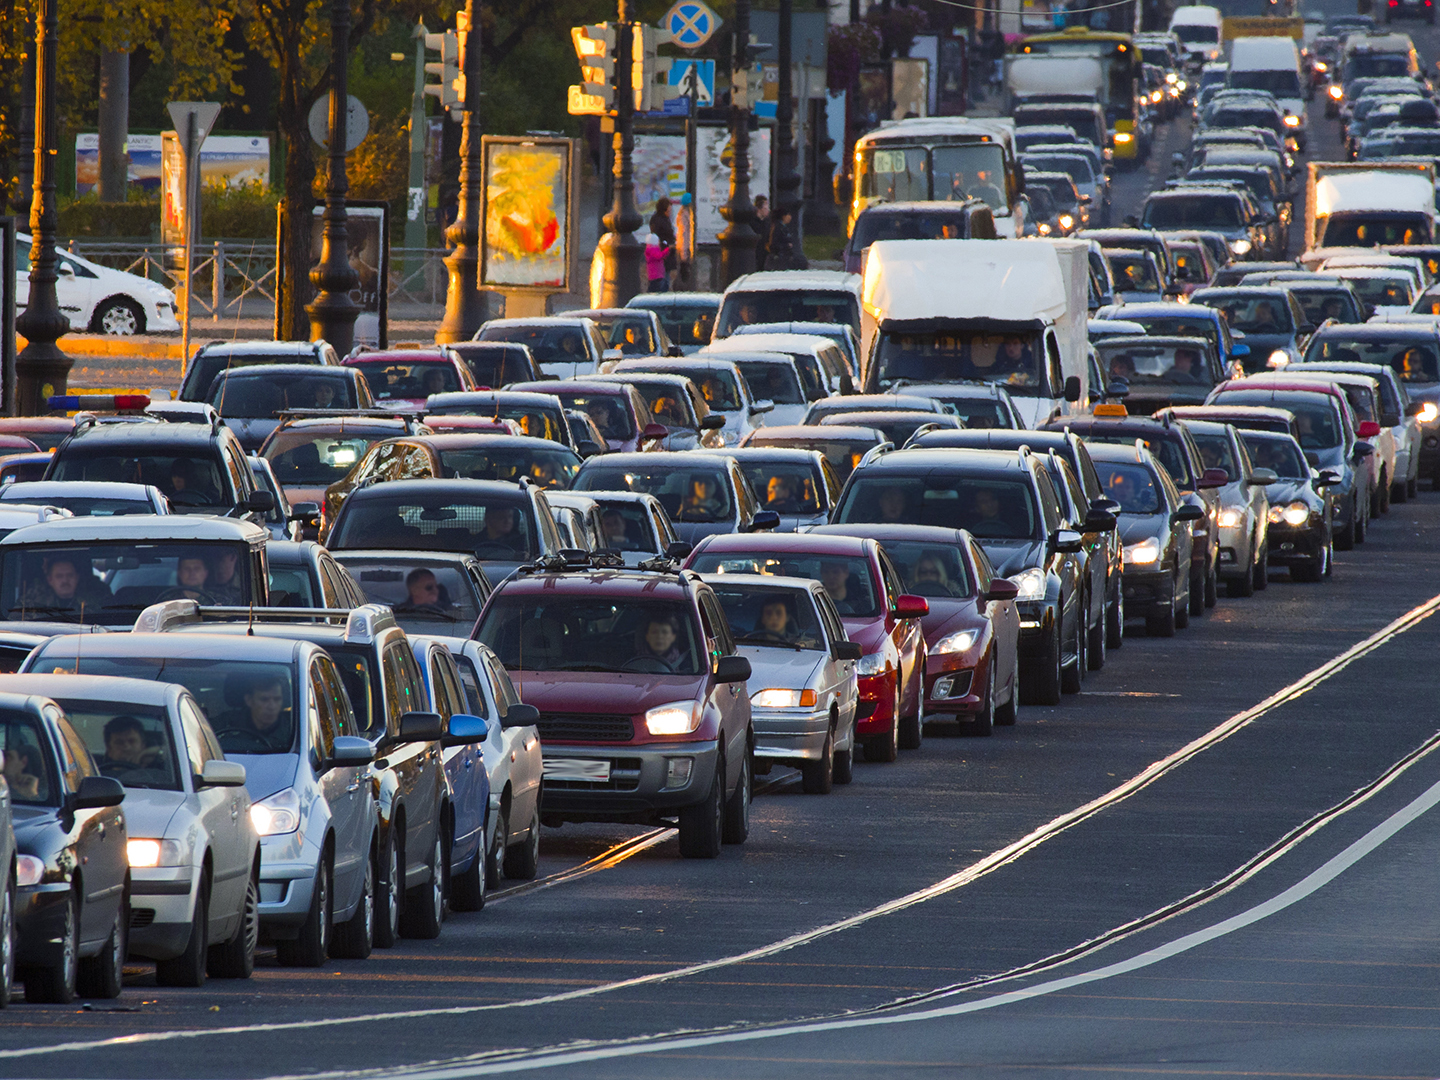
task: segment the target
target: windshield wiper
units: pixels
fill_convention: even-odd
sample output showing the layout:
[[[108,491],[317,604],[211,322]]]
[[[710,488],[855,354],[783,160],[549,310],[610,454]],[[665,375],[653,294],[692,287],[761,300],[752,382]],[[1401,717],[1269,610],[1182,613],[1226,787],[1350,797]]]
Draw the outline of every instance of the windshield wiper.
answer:
[[[560,665],[548,670],[562,671],[591,672],[615,672],[615,669],[606,665],[590,663],[578,663],[580,664]]]

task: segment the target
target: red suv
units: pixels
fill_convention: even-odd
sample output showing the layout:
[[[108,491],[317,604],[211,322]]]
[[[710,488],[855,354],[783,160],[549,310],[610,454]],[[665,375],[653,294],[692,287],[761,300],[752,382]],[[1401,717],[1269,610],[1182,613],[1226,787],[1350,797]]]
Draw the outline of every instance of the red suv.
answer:
[[[524,567],[491,594],[472,636],[496,651],[526,704],[536,706],[544,754],[542,818],[547,825],[589,821],[678,824],[681,854],[693,858],[715,858],[723,843],[741,844],[748,834],[754,743],[747,681],[751,663],[738,654],[722,608],[711,589],[694,574],[658,559],[651,570],[628,571],[583,563],[534,571]]]

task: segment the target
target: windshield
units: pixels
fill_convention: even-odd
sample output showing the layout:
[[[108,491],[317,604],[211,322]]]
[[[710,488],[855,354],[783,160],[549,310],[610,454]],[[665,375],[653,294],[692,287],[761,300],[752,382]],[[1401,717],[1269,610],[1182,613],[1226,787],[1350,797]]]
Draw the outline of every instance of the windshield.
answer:
[[[263,365],[306,363],[317,359],[314,354],[308,355],[292,352],[270,355],[254,353],[232,354],[211,351],[196,355],[192,360],[180,399],[190,401],[208,401],[208,393],[216,377],[227,370]]]
[[[1241,203],[1235,197],[1223,195],[1182,195],[1153,199],[1146,204],[1142,223],[1144,227],[1165,230],[1192,229],[1233,229],[1242,226]]]
[[[225,374],[216,380],[207,399],[223,417],[238,419],[269,419],[288,409],[312,408],[321,409],[352,409],[358,407],[350,380],[344,377],[313,375],[260,375],[238,372]]]
[[[352,365],[359,369],[376,401],[423,399],[434,394],[460,391],[468,388],[463,386],[453,365],[447,361],[422,361],[404,362],[359,360]]]
[[[1125,319],[1142,325],[1148,334],[1155,336],[1174,336],[1202,338],[1218,349],[1219,343],[1219,326],[1215,317],[1157,316],[1133,315],[1127,314]]]
[[[698,430],[698,419],[695,415],[686,388],[661,381],[649,381],[642,375],[627,373],[626,378],[644,400],[650,411],[647,422],[655,422],[671,428],[684,428],[694,431]]]
[[[212,605],[239,605],[253,602],[248,548],[242,544],[214,541],[179,543],[106,542],[83,545],[54,544],[7,548],[0,558],[0,618],[25,621],[56,621],[128,627],[144,607],[168,599],[193,599]]]
[[[1033,196],[1038,189],[1043,189],[1050,197],[1055,206],[1061,210],[1074,210],[1078,205],[1078,193],[1073,181],[1065,178],[1039,178],[1031,176],[1026,178],[1027,192]]]
[[[1042,365],[1043,346],[1039,335],[1009,334],[949,330],[941,332],[916,333],[882,332],[875,352],[876,382],[882,388],[891,386],[898,380],[929,383],[971,380],[1004,384],[1015,394],[1037,396],[1045,389]]]
[[[629,402],[619,394],[595,394],[564,391],[557,388],[556,396],[560,398],[564,407],[585,412],[608,441],[624,441],[635,438],[637,433],[634,419],[630,411],[624,407]]]
[[[171,727],[165,708],[126,703],[63,698],[55,694],[55,699],[85,743],[102,775],[116,779],[129,788],[182,791]]]
[[[655,528],[649,517],[650,510],[644,503],[632,501],[607,501],[601,491],[593,493],[601,508],[602,538],[605,548],[612,551],[654,554],[658,553]]]
[[[1102,341],[1095,345],[1098,361],[1108,377],[1124,379],[1138,386],[1156,384],[1202,386],[1214,386],[1215,378],[1206,361],[1205,353],[1200,347],[1179,344],[1145,345],[1134,342],[1114,344]]]
[[[997,143],[935,147],[930,151],[934,173],[934,200],[958,200],[968,197],[981,197],[994,211],[1007,209],[1005,165],[1003,149]],[[1062,115],[1060,122],[1074,123]]]
[[[822,479],[810,465],[801,463],[768,463],[747,459],[740,459],[740,467],[761,500],[762,508],[784,514],[818,514],[827,512],[829,508]]]
[[[1227,405],[1232,404],[1262,405],[1287,409],[1295,414],[1302,448],[1306,450],[1323,450],[1340,446],[1342,435],[1335,409],[1329,405],[1310,401],[1308,395],[1238,390],[1220,395],[1215,403]]]
[[[978,539],[1029,539],[1044,531],[1032,491],[1028,483],[1000,478],[948,476],[906,477],[890,476],[867,478],[863,471],[855,477],[833,519],[840,523],[910,523],[969,530]]]
[[[1413,279],[1409,274],[1399,273],[1392,276],[1377,274],[1350,277],[1342,274],[1336,275],[1347,282],[1365,304],[1373,306],[1387,306],[1408,307],[1412,304]]]
[[[654,306],[637,304],[655,312],[659,319],[666,334],[673,343],[686,346],[702,346],[711,340],[718,304],[712,300],[699,302],[667,304]]]
[[[1160,512],[1164,506],[1159,484],[1150,470],[1141,464],[1117,463],[1097,459],[1094,464],[1099,477],[1103,493],[1118,502],[1123,514],[1150,515]]]
[[[824,651],[825,639],[814,604],[808,590],[775,588],[758,585],[731,584],[718,579],[711,583],[725,613],[727,622],[736,641],[742,644],[790,648],[806,651]]]
[[[1409,56],[1402,55],[1371,53],[1359,53],[1351,56],[1345,67],[1344,81],[1348,82],[1358,78],[1407,76],[1410,72]]]
[[[671,520],[677,522],[720,522],[733,520],[735,512],[724,471],[705,466],[691,467],[668,466],[651,469],[600,464],[589,468],[579,477],[577,490],[631,491],[655,495]]]
[[[1240,478],[1240,468],[1232,445],[1227,435],[1192,430],[1191,434],[1200,452],[1202,466],[1206,469],[1216,468],[1225,470],[1229,482],[1233,482]]]
[[[1024,155],[1024,163],[1026,167],[1047,171],[1057,171],[1066,173],[1077,186],[1096,183],[1092,161],[1088,157],[1078,154],[1066,154],[1038,153]]]
[[[964,215],[956,210],[947,211],[909,212],[870,207],[857,220],[852,234],[851,249],[856,252],[862,251],[878,240],[958,239],[966,236]]]
[[[24,711],[0,710],[0,750],[3,754],[3,775],[8,784],[11,799],[18,805],[54,805],[59,802],[61,791],[56,779],[50,755],[44,749],[47,741],[42,733],[37,719]]]
[[[806,400],[800,385],[798,373],[794,363],[778,363],[771,361],[757,361],[737,360],[736,364],[745,379],[753,400],[769,400],[776,405],[804,404]]]
[[[69,510],[76,516],[109,517],[131,515],[151,515],[156,512],[154,507],[148,500],[128,499],[92,498],[69,495],[59,496],[31,496],[22,489],[18,494],[14,494],[14,485],[0,489],[0,501],[15,502],[27,502],[58,506]]]
[[[1427,384],[1440,382],[1440,360],[1435,343],[1400,340],[1387,341],[1326,336],[1313,340],[1305,356],[1307,362],[1326,361],[1359,362],[1381,364],[1391,367],[1404,382]]]
[[[691,608],[680,603],[615,601],[566,592],[545,596],[501,596],[488,607],[473,636],[493,649],[508,671],[574,671],[699,676],[708,669],[708,656]]]
[[[1123,253],[1107,252],[1106,256],[1108,261],[1117,292],[1134,292],[1159,293],[1161,288],[1156,265],[1153,260],[1143,253]]]
[[[1219,29],[1215,26],[1191,24],[1172,25],[1172,32],[1183,42],[1187,44],[1213,44],[1219,41]]]
[[[1028,121],[1032,123],[1039,121],[1063,124],[1072,128],[1079,138],[1099,146],[1105,139],[1095,112],[1088,109],[1068,109],[1054,104],[1018,105],[1013,111],[1016,123],[1023,125]]]
[[[343,509],[327,542],[332,549],[368,549],[431,550],[474,554],[477,558],[513,561],[531,558],[538,552],[536,526],[527,503],[498,497],[483,501],[447,499],[442,496],[422,502],[419,494],[398,496],[383,494],[383,485],[362,497],[352,496]]]
[[[479,386],[494,389],[513,382],[527,381],[536,377],[529,359],[518,347],[474,342],[465,342],[451,346],[464,362]]]
[[[327,486],[344,478],[372,444],[394,433],[363,436],[321,432],[303,429],[281,429],[266,446],[264,455],[269,461],[279,484],[289,486]]]
[[[1302,95],[1297,71],[1288,69],[1271,69],[1237,70],[1231,68],[1227,78],[1228,88],[1265,91],[1278,98],[1297,98]]]
[[[599,328],[608,348],[617,349],[624,355],[638,356],[651,355],[659,351],[659,344],[656,339],[649,318],[636,314],[625,316],[590,316]]]
[[[1316,246],[1371,247],[1377,245],[1406,245],[1430,243],[1432,234],[1429,220],[1420,214],[1354,212],[1332,215],[1325,223],[1322,241]]]
[[[1246,296],[1233,294],[1228,296],[1210,296],[1198,301],[1210,307],[1220,310],[1232,330],[1239,330],[1247,334],[1276,335],[1292,333],[1294,328],[1288,305],[1280,298],[1272,296]]]
[[[588,364],[592,359],[587,351],[582,327],[577,325],[484,325],[478,340],[517,342],[529,346],[537,363],[577,363]]]
[[[856,299],[851,292],[816,289],[795,290],[776,289],[726,293],[719,315],[719,337],[730,336],[738,325],[798,322],[847,323],[859,331],[859,314]]]
[[[480,447],[456,450],[445,449],[441,451],[441,466],[444,475],[477,480],[495,480],[516,483],[524,476],[541,487],[567,489],[572,485],[580,466],[580,459],[575,453],[557,445],[554,450],[529,447],[511,448],[490,448]]]
[[[799,551],[747,551],[719,552],[707,549],[696,556],[691,568],[702,574],[760,574],[774,576],[806,578],[822,582],[842,616],[873,617],[881,614],[880,600],[868,558],[862,555],[848,556],[842,554],[824,555]]]
[[[1329,319],[1346,324],[1362,323],[1365,318],[1350,295],[1329,290],[1296,288],[1289,290],[1301,306],[1307,320],[1316,327]]]
[[[821,453],[835,471],[837,478],[843,482],[859,463],[864,454],[880,443],[873,437],[862,439],[826,439],[822,432],[814,437],[798,437],[792,436],[768,437],[761,428],[746,445],[758,447],[772,446],[814,450]]]
[[[1282,479],[1310,479],[1310,470],[1294,440],[1288,437],[1281,438],[1269,437],[1242,429],[1240,433],[1255,468],[1270,468]]]
[[[696,368],[674,368],[676,373],[689,377],[700,391],[709,409],[713,411],[733,411],[741,408],[740,388],[734,373],[725,369]]]
[[[964,598],[973,594],[974,589],[957,547],[924,542],[887,540],[880,543],[899,573],[905,593],[930,598]]]
[[[1228,128],[1261,127],[1277,131],[1282,122],[1274,110],[1267,108],[1251,109],[1228,107],[1210,108],[1207,112],[1205,123],[1208,128]]]
[[[228,510],[233,504],[227,484],[223,482],[219,461],[209,453],[191,454],[155,453],[149,448],[115,446],[98,443],[90,446],[72,444],[52,462],[49,481],[98,481],[148,484],[160,488],[178,509],[223,507]]]
[[[347,558],[344,565],[358,582],[368,601],[391,607],[401,625],[408,630],[423,626],[426,632],[443,632],[440,626],[472,627],[479,613],[479,601],[473,581],[460,569],[452,565],[415,566],[397,566],[392,561],[374,562]]]

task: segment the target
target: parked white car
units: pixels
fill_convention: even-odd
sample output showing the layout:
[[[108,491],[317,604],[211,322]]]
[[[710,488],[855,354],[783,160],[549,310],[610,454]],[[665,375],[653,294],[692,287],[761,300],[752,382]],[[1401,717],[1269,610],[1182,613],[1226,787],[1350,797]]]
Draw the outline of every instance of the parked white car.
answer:
[[[125,336],[148,333],[178,332],[177,301],[172,291],[141,276],[105,267],[69,252],[58,251],[58,277],[56,288],[59,307],[69,320],[72,332],[89,332]],[[28,304],[31,236],[17,233],[17,309],[22,309]]]

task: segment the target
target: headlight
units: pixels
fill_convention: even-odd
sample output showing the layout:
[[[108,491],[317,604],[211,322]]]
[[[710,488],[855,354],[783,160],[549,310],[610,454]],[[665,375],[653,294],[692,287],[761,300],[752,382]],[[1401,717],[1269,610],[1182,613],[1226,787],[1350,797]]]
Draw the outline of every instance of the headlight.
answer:
[[[1188,89],[1188,85],[1187,81],[1183,80],[1179,80],[1176,84],[1178,90],[1184,92]]]
[[[1163,94],[1158,90],[1151,92],[1150,99],[1152,103],[1158,103],[1161,101]]]
[[[1267,359],[1267,368],[1273,370],[1282,368],[1288,365],[1290,361],[1289,355],[1282,350],[1274,350]]]
[[[1330,97],[1337,102],[1343,98],[1343,88],[1333,84],[1328,91]]]
[[[978,631],[971,630],[952,633],[942,638],[929,650],[931,654],[962,653],[972,648],[978,636]]]
[[[1017,585],[1018,591],[1017,599],[1022,601],[1043,599],[1046,591],[1046,574],[1041,568],[1031,568],[1011,576],[1009,580]]]
[[[287,788],[251,805],[250,816],[257,833],[261,836],[281,835],[297,831],[300,823],[300,810],[298,796],[293,788]]]
[[[1298,500],[1285,507],[1282,513],[1283,520],[1288,524],[1295,526],[1303,525],[1310,518],[1310,508],[1304,503]]]
[[[1221,511],[1218,517],[1218,523],[1221,528],[1235,528],[1239,526],[1243,517],[1239,511],[1232,509],[1226,509]]]
[[[803,690],[777,689],[772,688],[758,691],[750,697],[752,705],[761,708],[804,708],[814,707],[818,700],[816,691],[812,689]]]
[[[35,856],[20,854],[16,860],[16,870],[17,874],[16,883],[18,887],[34,886],[40,883],[44,876],[45,866],[44,861]]]
[[[129,865],[133,868],[173,867],[182,865],[182,854],[180,841],[174,840],[161,840],[134,838],[127,841],[127,855]]]
[[[1328,64],[1323,61],[1314,61],[1314,70],[1318,73],[1324,73],[1328,71]]]
[[[1125,563],[1137,565],[1146,565],[1155,563],[1160,557],[1160,544],[1155,538],[1148,538],[1133,545],[1129,545],[1124,548],[1124,559]]]
[[[1432,423],[1440,418],[1440,406],[1432,402],[1425,402],[1417,415],[1417,419],[1422,423]]]
[[[694,731],[699,726],[702,714],[701,704],[694,700],[685,700],[665,704],[651,708],[645,713],[645,725],[651,735],[683,735]]]
[[[857,665],[857,675],[868,677],[875,676],[883,672],[887,665],[887,659],[884,650],[862,656]]]
[[[1300,118],[1295,115],[1286,115],[1283,119],[1285,126],[1293,128],[1300,126]]]
[[[1037,232],[1042,236],[1048,236],[1052,231],[1051,226],[1047,223],[1042,223],[1038,225]]]
[[[1230,242],[1229,246],[1234,253],[1238,255],[1245,255],[1251,248],[1251,242],[1245,239],[1238,239]]]
[[[1131,142],[1133,138],[1133,134],[1126,132],[1116,132],[1114,135],[1114,142],[1118,144],[1127,144]]]
[[[1074,224],[1074,217],[1068,214],[1063,214],[1059,216],[1058,221],[1061,227],[1065,229],[1070,229]]]
[[[1178,74],[1174,72],[1167,72],[1165,75],[1165,81],[1170,84],[1176,84],[1178,81]]]

